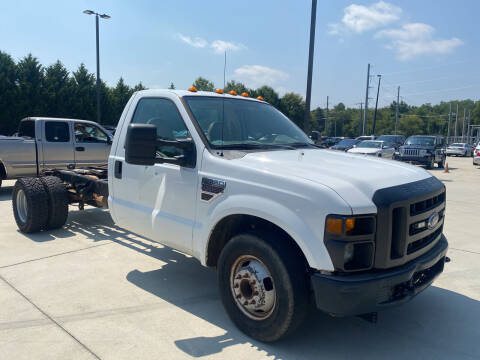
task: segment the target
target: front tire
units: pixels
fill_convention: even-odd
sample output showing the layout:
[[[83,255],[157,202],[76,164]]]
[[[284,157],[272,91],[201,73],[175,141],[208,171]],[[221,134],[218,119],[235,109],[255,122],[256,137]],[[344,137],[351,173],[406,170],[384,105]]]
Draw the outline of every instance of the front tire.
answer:
[[[15,220],[19,229],[25,233],[33,233],[44,229],[47,223],[48,205],[48,197],[42,182],[39,178],[22,178],[16,181],[12,195],[12,203]]]
[[[438,168],[444,168],[446,161],[446,157],[444,157],[446,156],[442,157],[442,161],[438,162],[437,164]]]
[[[222,302],[229,316],[239,329],[249,336],[257,340],[265,342],[272,342],[290,334],[301,324],[307,313],[309,306],[309,296],[307,271],[302,257],[297,255],[286,242],[278,238],[274,240],[267,234],[245,233],[233,237],[226,245],[222,251],[218,263],[218,283]]]

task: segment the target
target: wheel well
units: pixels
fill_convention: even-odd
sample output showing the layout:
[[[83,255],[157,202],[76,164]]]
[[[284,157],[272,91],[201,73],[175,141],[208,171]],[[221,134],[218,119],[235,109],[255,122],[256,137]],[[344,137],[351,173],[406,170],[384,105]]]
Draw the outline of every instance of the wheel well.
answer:
[[[241,233],[258,231],[267,232],[279,240],[288,243],[297,256],[301,256],[306,266],[308,266],[308,263],[301,249],[292,237],[280,227],[267,220],[255,216],[240,214],[228,216],[219,221],[211,233],[208,244],[207,253],[207,258],[206,262],[207,266],[215,268],[219,257],[222,250],[226,244],[232,237]]]
[[[6,171],[4,164],[0,161],[0,179],[6,179],[7,176]]]

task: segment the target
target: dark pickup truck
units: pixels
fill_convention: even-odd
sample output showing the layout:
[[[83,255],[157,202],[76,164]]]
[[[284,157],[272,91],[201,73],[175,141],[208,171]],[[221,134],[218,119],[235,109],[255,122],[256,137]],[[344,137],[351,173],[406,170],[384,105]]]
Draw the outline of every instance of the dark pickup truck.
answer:
[[[444,141],[442,136],[436,136],[416,135],[414,136],[410,136],[406,141],[404,145],[399,148],[399,151],[395,158],[398,160],[415,164],[425,165],[429,169],[433,168],[436,162],[439,168],[444,168],[446,158]]]

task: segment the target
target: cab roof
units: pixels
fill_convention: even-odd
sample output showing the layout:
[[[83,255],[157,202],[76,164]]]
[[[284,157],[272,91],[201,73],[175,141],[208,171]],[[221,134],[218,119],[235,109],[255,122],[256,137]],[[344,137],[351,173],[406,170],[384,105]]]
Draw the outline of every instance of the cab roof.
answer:
[[[203,91],[197,91],[195,92],[187,90],[160,89],[148,89],[139,91],[137,92],[143,96],[160,96],[168,94],[174,94],[181,98],[187,96],[210,97],[226,98],[253,101],[258,102],[265,103],[267,102],[250,97],[245,97],[239,94],[237,95],[231,95],[227,93],[220,94],[215,92]]]

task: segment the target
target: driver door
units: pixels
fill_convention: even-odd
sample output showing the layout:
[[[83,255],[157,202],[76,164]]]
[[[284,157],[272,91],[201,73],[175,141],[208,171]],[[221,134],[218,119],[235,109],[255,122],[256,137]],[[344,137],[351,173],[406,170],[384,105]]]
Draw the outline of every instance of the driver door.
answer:
[[[115,174],[113,178],[113,194],[114,210],[120,224],[139,234],[187,253],[191,253],[192,247],[192,234],[195,223],[196,197],[198,174],[197,167],[193,168],[184,167],[176,164],[162,163],[156,163],[152,166],[127,164],[124,160],[125,156],[124,144],[118,144],[115,165]],[[166,140],[177,140],[189,138],[190,134],[175,104],[170,99],[155,97],[140,98],[136,106],[131,123],[156,124],[158,138]],[[169,145],[157,147],[157,158],[180,155],[181,149]]]

